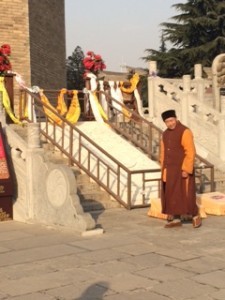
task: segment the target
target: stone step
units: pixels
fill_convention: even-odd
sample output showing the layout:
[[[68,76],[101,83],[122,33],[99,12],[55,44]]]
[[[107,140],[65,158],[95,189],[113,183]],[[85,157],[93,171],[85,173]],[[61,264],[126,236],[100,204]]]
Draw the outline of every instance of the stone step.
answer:
[[[80,197],[80,201],[83,208],[85,212],[89,212],[92,213],[95,211],[100,211],[108,209],[116,208],[120,208],[121,206],[117,201],[110,199],[104,200],[103,198],[99,199],[96,199],[99,197],[92,197],[95,199],[83,199],[81,195]]]
[[[93,182],[89,182],[88,184],[85,182],[77,182],[77,188],[79,192],[79,193],[83,194],[88,193],[90,193],[94,191],[100,191],[100,186],[97,184]]]
[[[76,166],[70,167],[73,172],[76,179],[77,189],[77,193],[80,199],[80,202],[85,212],[89,212],[93,213],[95,211],[99,211],[116,207],[117,208],[122,206],[116,201],[112,199],[108,193],[100,188],[100,187],[96,182],[92,181],[88,175],[84,173]],[[45,150],[45,156],[52,162],[58,164],[67,164],[68,159],[63,156],[58,150],[53,150],[50,145],[50,148],[47,144],[44,148]]]

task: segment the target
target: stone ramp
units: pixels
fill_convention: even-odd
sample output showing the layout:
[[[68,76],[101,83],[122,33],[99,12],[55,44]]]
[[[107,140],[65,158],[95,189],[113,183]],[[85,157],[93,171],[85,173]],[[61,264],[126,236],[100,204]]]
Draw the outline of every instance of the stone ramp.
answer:
[[[77,124],[78,129],[90,138],[99,146],[106,152],[110,154],[117,161],[130,171],[140,171],[142,170],[149,171],[146,176],[146,179],[156,179],[160,178],[160,172],[150,172],[150,170],[159,169],[160,167],[158,163],[152,160],[144,153],[124,138],[119,135],[105,123],[100,123],[93,121],[89,122],[82,122]],[[132,175],[131,184],[131,201],[132,205],[137,205],[142,204],[143,198],[143,192],[145,196],[145,204],[150,204],[151,198],[158,196],[158,182],[154,181],[145,183],[145,191],[143,191],[143,184],[142,173],[138,173],[140,174]],[[121,174],[123,174],[120,179],[120,184],[123,185],[123,194],[125,195],[127,191],[127,174],[121,170]],[[116,185],[112,186],[112,188],[115,192],[116,188]],[[112,165],[115,169],[118,167]],[[103,158],[107,160],[106,156]]]
[[[159,168],[159,164],[147,157],[148,156],[128,141],[123,138],[110,128],[107,124],[103,123],[99,123],[94,121],[89,122],[81,122],[77,124],[77,128],[92,139],[96,143],[108,153],[109,153],[117,160],[125,166],[131,170],[142,170],[155,169]]]

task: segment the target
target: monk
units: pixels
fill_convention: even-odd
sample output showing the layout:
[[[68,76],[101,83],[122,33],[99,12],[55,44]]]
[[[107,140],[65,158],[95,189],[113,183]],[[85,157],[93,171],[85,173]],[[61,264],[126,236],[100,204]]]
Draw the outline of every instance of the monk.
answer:
[[[181,216],[186,215],[190,215],[192,219],[192,223],[194,228],[200,227],[202,223],[199,215],[198,214],[198,208],[196,202],[195,175],[194,176],[195,147],[191,130],[182,124],[180,122],[177,118],[175,110],[167,110],[161,114],[163,120],[167,128],[163,133],[161,143],[160,159],[162,170],[162,189],[161,193],[162,209],[162,213],[167,214],[168,215],[166,227],[167,228],[182,226]]]

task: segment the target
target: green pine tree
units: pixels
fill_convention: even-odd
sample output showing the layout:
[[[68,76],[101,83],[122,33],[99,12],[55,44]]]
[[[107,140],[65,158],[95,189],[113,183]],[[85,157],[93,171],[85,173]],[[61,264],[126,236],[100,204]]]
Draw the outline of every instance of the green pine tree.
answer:
[[[193,69],[195,64],[199,63],[206,67],[210,67],[214,58],[218,55],[225,52],[225,0],[187,0],[187,3],[182,3],[174,4],[175,9],[181,13],[171,18],[175,22],[165,22],[160,25],[163,27],[163,37],[165,42],[169,42],[172,46],[168,51],[150,49],[146,49],[147,56],[142,58],[146,61],[153,60],[157,61],[160,76],[165,77],[179,77],[185,74],[189,74],[193,73]]]
[[[80,46],[77,46],[73,52],[71,56],[70,55],[66,61],[67,75],[67,88],[70,89],[82,90],[83,89],[85,85],[83,76],[84,72],[84,66],[83,64],[84,54]]]

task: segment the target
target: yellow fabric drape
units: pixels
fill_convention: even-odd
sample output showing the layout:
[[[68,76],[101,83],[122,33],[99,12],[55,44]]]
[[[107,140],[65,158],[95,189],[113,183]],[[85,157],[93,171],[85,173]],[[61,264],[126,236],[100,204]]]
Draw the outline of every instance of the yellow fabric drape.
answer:
[[[6,112],[14,123],[18,124],[22,124],[19,119],[15,117],[11,107],[10,101],[7,91],[5,87],[4,81],[4,77],[2,76],[0,76],[0,92],[2,92],[3,98],[3,105],[6,111]]]
[[[104,120],[108,120],[108,118],[101,105],[99,102],[97,97],[96,92],[93,93],[94,99],[100,114]]]
[[[28,108],[27,101],[25,97],[25,92],[22,92],[20,100],[20,104],[21,110],[22,118],[28,118]]]
[[[66,115],[66,119],[73,124],[77,123],[78,120],[80,116],[81,110],[79,101],[78,96],[78,92],[77,90],[73,90],[73,97],[68,111]]]
[[[64,96],[67,92],[67,89],[64,88],[63,90],[62,88],[58,96],[58,100],[56,109],[60,115],[64,116],[67,112],[67,108],[66,104],[64,100]]]
[[[135,73],[129,81],[131,85],[129,88],[126,88],[123,86],[124,82],[122,80],[120,83],[120,88],[122,92],[127,93],[133,93],[136,88],[138,83],[140,79],[139,74],[137,73]]]
[[[46,96],[43,91],[40,91],[41,101],[49,106],[53,111],[44,106],[44,111],[46,115],[50,120],[52,122],[54,122],[59,125],[62,125],[62,121],[55,113],[55,112],[63,116],[66,114],[65,118],[71,123],[74,124],[77,122],[80,116],[81,111],[78,96],[78,92],[77,90],[73,90],[73,97],[68,111],[64,100],[64,96],[67,92],[67,90],[66,89],[62,89],[58,97],[57,107],[55,108],[53,107]]]
[[[46,115],[50,120],[50,122],[54,123],[55,122],[56,124],[60,124],[61,123],[61,119],[54,113],[58,113],[57,109],[53,107],[44,93],[42,89],[40,92],[41,101],[50,107],[52,110],[49,109],[45,106],[43,106],[44,111]]]

